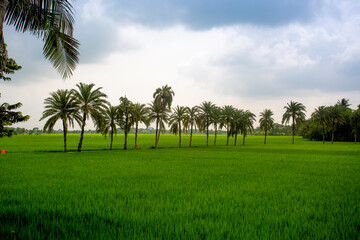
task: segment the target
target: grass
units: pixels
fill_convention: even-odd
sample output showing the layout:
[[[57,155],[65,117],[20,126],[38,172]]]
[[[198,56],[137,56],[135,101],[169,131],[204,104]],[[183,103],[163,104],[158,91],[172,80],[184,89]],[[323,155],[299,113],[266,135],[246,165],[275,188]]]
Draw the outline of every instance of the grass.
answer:
[[[109,138],[105,139],[99,135],[85,135],[83,153],[75,152],[79,135],[70,135],[68,147],[72,152],[63,154],[62,135],[29,136],[25,135],[0,140],[0,148],[9,150],[8,155],[0,155],[0,239],[12,239],[12,230],[18,239],[136,239],[149,238],[168,239],[246,239],[262,238],[285,239],[360,239],[360,145],[349,143],[324,144],[296,138],[295,145],[291,145],[291,137],[270,137],[266,146],[262,137],[247,137],[245,146],[225,146],[225,136],[219,136],[216,147],[205,147],[205,135],[194,136],[193,148],[187,148],[188,136],[183,137],[183,148],[178,149],[178,138],[170,135],[161,135],[158,150],[150,149],[154,141],[154,135],[140,135],[139,140],[140,150],[133,150],[133,135],[129,139],[129,151],[122,151],[123,136],[117,136],[114,143],[115,150],[109,152]]]

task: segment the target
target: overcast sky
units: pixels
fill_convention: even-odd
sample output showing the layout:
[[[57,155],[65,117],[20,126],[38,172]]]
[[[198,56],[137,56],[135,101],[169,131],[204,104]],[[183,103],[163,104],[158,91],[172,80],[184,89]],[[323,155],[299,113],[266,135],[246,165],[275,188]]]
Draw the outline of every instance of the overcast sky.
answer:
[[[179,105],[192,106],[197,105],[204,101],[211,101],[219,106],[228,105],[251,111],[257,115],[266,108],[272,109],[275,114],[275,120],[280,123],[285,104],[291,100],[301,102],[307,107],[307,117],[320,105],[331,105],[341,98],[350,99],[351,107],[355,108],[360,102],[360,1],[348,0],[243,0],[185,0],[181,1],[171,0],[98,0],[82,1],[78,0],[74,5],[76,23],[74,35],[81,42],[80,53],[80,63],[71,79],[64,81],[50,63],[42,57],[42,41],[27,33],[16,33],[11,26],[5,26],[5,40],[8,45],[9,56],[15,59],[23,68],[14,75],[11,82],[1,82],[1,102],[23,102],[21,111],[31,117],[29,121],[14,126],[29,128],[37,127],[42,128],[45,121],[39,122],[44,106],[43,102],[49,93],[58,89],[74,88],[78,82],[93,83],[108,95],[108,100],[114,105],[119,104],[119,98],[125,95],[134,102],[149,103],[156,88],[169,84],[175,92],[173,106]],[[89,124],[86,129],[93,128],[93,124]],[[60,123],[55,129],[61,128]]]

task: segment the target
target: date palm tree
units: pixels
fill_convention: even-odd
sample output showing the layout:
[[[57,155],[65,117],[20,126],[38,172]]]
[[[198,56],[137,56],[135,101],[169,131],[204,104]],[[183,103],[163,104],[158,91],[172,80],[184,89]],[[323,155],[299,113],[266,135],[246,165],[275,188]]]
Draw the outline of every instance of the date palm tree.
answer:
[[[215,106],[212,111],[211,114],[211,122],[214,126],[214,146],[216,146],[217,136],[218,128],[219,124],[221,127],[221,108]]]
[[[149,113],[149,108],[147,108],[145,104],[137,103],[136,103],[133,105],[132,114],[135,125],[135,144],[134,148],[137,149],[138,147],[137,141],[138,135],[138,129],[139,123],[143,123],[147,126],[149,126],[149,117],[148,119]]]
[[[132,114],[133,112],[133,104],[126,96],[124,97],[120,97],[119,113],[118,124],[123,130],[124,132],[125,141],[124,142],[124,150],[127,150],[127,140],[128,134],[130,131],[131,127],[134,123],[134,118]]]
[[[242,132],[241,131],[243,122],[242,120],[244,112],[243,110],[239,109],[234,109],[234,111],[232,119],[230,123],[230,133],[233,138],[235,136],[234,142],[234,146],[238,145],[237,144],[237,135]]]
[[[264,130],[265,134],[264,144],[266,144],[266,142],[267,132],[274,128],[274,119],[272,116],[274,115],[272,111],[269,109],[265,109],[264,111],[260,113],[260,117],[262,117],[259,119],[260,125],[260,129],[263,130]]]
[[[45,131],[51,131],[55,125],[60,118],[62,120],[64,141],[64,152],[67,152],[67,135],[68,127],[74,127],[74,121],[81,123],[81,119],[76,102],[72,94],[72,92],[66,89],[67,90],[59,90],[50,93],[50,97],[44,99],[45,109],[42,114],[40,121],[46,118],[50,118],[46,122],[43,129],[45,133]]]
[[[312,118],[314,121],[316,123],[321,126],[322,132],[323,144],[325,143],[326,127],[328,117],[329,111],[328,113],[328,108],[324,106],[319,106],[319,107],[315,109],[315,110],[312,114]]]
[[[165,123],[166,123],[168,119],[168,115],[170,111],[167,108],[163,109],[161,108],[160,104],[154,101],[152,101],[149,105],[149,122],[153,122],[155,121],[156,128],[155,141],[155,148],[157,148],[159,139],[160,137],[160,133],[165,130]]]
[[[113,135],[117,133],[116,125],[117,119],[118,121],[119,115],[118,106],[113,106],[109,103],[108,103],[105,108],[104,111],[104,116],[103,120],[104,120],[103,124],[101,125],[102,129],[99,130],[105,135],[110,134],[111,140],[110,146],[110,150],[112,150],[113,144]]]
[[[79,43],[73,36],[73,27],[74,23],[73,10],[71,3],[67,0],[44,0],[40,1],[24,0],[0,0],[0,36],[1,40],[0,47],[0,70],[2,74],[5,69],[8,57],[7,54],[3,31],[3,26],[4,22],[8,25],[14,26],[15,30],[19,32],[28,32],[43,40],[44,44],[43,50],[43,54],[53,65],[64,78],[71,76],[78,62],[79,51],[78,53]]]
[[[211,116],[213,109],[216,106],[210,101],[203,101],[198,107],[200,115],[200,117],[202,121],[202,129],[206,130],[206,145],[208,148],[209,131],[209,127],[211,124]]]
[[[100,125],[103,121],[103,113],[107,103],[106,99],[107,95],[101,92],[101,87],[94,89],[95,85],[94,83],[88,84],[84,83],[80,83],[76,85],[79,90],[72,90],[74,96],[76,100],[76,103],[79,109],[82,114],[81,127],[81,133],[77,151],[80,152],[82,147],[84,131],[85,130],[86,120],[91,117],[96,126],[101,129]]]
[[[229,138],[231,134],[230,128],[231,126],[231,122],[233,119],[233,117],[235,109],[233,106],[229,105],[225,105],[221,110],[221,122],[220,127],[221,129],[224,125],[226,127],[227,133],[227,139],[226,146],[230,145],[229,144]]]
[[[179,148],[181,148],[181,140],[182,122],[183,124],[185,120],[186,122],[186,114],[189,108],[181,106],[175,106],[177,107],[173,108],[173,113],[169,118],[169,122],[170,130],[174,135],[179,134]]]
[[[334,105],[336,106],[331,106],[327,108],[328,110],[328,121],[327,119],[329,129],[331,133],[331,142],[333,145],[335,132],[337,128],[337,127],[343,125],[345,122],[345,118],[344,114],[346,109],[346,107],[341,105]]]
[[[245,145],[245,139],[248,134],[253,132],[254,130],[253,124],[255,120],[256,115],[254,114],[248,110],[244,112],[243,112],[241,117],[240,120],[240,129],[243,136],[243,145]]]
[[[196,130],[198,115],[199,111],[197,106],[193,106],[195,107],[189,108],[188,107],[187,112],[186,125],[190,127],[190,135],[189,144],[189,148],[191,147],[192,141],[193,129],[195,125],[195,132]]]
[[[167,121],[168,113],[170,112],[171,108],[172,101],[175,94],[171,87],[166,84],[167,85],[160,87],[162,88],[157,88],[153,95],[154,100],[154,104],[156,104],[160,114],[159,115],[160,118],[156,120],[156,125],[155,144],[155,148],[157,148],[160,136],[161,128],[163,125],[163,130],[165,130],[165,122]]]
[[[360,120],[360,106],[359,104],[358,109],[352,111],[352,113],[350,119],[352,127],[353,127],[354,137],[355,140],[354,141],[356,145],[357,141],[357,134],[359,130]]]
[[[291,119],[292,121],[292,144],[294,144],[294,140],[295,132],[296,128],[300,126],[305,120],[305,116],[306,108],[302,103],[295,102],[293,101],[289,101],[291,102],[286,104],[288,105],[283,107],[286,109],[286,110],[284,114],[283,113],[282,124],[286,124],[290,122]]]

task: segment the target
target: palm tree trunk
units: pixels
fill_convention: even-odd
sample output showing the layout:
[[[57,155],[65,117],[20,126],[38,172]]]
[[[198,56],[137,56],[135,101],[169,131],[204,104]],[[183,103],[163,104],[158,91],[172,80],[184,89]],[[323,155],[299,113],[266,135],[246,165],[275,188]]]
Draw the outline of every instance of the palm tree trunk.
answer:
[[[128,133],[127,128],[124,132],[125,138],[124,146],[124,150],[127,150],[127,139]]]
[[[181,122],[179,122],[179,148],[181,148]]]
[[[0,0],[0,36],[0,50],[1,54],[0,59],[0,70],[2,73],[4,69],[5,71],[7,57],[6,54],[6,50],[4,37],[3,32],[3,24],[7,9],[9,3],[8,0]]]
[[[157,141],[158,129],[158,117],[156,120],[156,128],[155,141],[155,149],[157,145]]]
[[[114,130],[112,126],[111,127],[111,137],[110,150],[112,150],[113,142],[113,136]]]
[[[209,129],[208,120],[206,124],[208,125],[206,126],[207,132],[207,138],[206,145],[208,148],[208,143],[209,133]]]
[[[229,125],[227,125],[227,144],[226,144],[228,147],[229,143],[229,136],[230,138],[229,131]]]
[[[237,144],[237,133],[235,133],[235,135],[234,146],[238,145]]]
[[[334,140],[334,130],[332,130],[332,139],[331,143],[333,144]]]
[[[217,134],[217,126],[215,123],[215,135],[214,142],[214,146],[216,146]]]
[[[82,144],[83,140],[84,130],[86,122],[86,114],[84,111],[83,117],[83,121],[81,129],[80,142],[79,140],[78,150],[76,151],[81,152]]]
[[[245,134],[243,134],[243,147],[245,144]]]
[[[67,133],[66,120],[63,119],[63,129],[64,143],[64,152],[67,152]]]
[[[295,130],[294,115],[292,118],[292,144],[294,144],[294,140]]]
[[[322,129],[323,145],[325,142],[325,136],[324,125]]]
[[[190,135],[189,148],[191,147],[192,139],[193,125],[192,123],[191,126]]]
[[[265,127],[265,135],[264,144],[266,144],[267,130]]]
[[[358,129],[355,129],[355,137],[354,135],[355,139],[355,145],[357,142],[357,134],[356,130]]]
[[[138,129],[138,121],[136,122],[135,137],[135,144],[134,148],[137,149],[138,147],[137,148],[137,143]]]
[[[157,135],[157,138],[155,144],[155,148],[157,148],[160,136],[160,131],[161,133],[160,128]]]

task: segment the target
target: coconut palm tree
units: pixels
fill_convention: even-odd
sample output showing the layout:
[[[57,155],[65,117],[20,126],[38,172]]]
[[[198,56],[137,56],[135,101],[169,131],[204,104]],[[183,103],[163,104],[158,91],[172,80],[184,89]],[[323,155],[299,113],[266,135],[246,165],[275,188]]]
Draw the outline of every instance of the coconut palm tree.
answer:
[[[226,127],[227,133],[227,140],[226,144],[228,147],[229,143],[229,138],[231,134],[230,128],[231,126],[231,122],[233,119],[233,117],[235,109],[233,106],[229,105],[225,105],[221,110],[221,122],[220,127],[221,129],[224,125]]]
[[[95,85],[94,83],[88,84],[84,83],[80,83],[76,85],[79,90],[72,90],[74,96],[76,100],[77,105],[79,109],[82,114],[81,129],[81,133],[79,142],[78,147],[78,152],[81,152],[86,121],[90,116],[97,127],[101,129],[100,125],[103,121],[103,113],[107,103],[106,99],[107,95],[101,92],[101,87],[94,89]]]
[[[105,108],[104,111],[104,116],[103,121],[104,121],[102,125],[101,124],[102,129],[99,130],[105,135],[110,134],[111,140],[110,146],[110,150],[112,150],[113,142],[113,135],[117,133],[116,124],[117,121],[119,117],[119,111],[118,106],[113,106],[109,103],[108,103]]]
[[[174,135],[179,134],[179,148],[181,148],[181,140],[182,122],[183,124],[185,120],[186,122],[186,116],[188,109],[187,107],[180,106],[176,106],[176,108],[173,108],[173,113],[169,118],[169,122],[170,130]]]
[[[211,117],[212,111],[215,106],[211,101],[203,101],[198,107],[202,124],[200,125],[202,126],[201,128],[205,130],[206,130],[206,136],[207,134],[206,142],[206,146],[208,146],[209,132],[209,127],[211,124]]]
[[[76,39],[72,37],[73,33],[73,27],[74,23],[73,10],[71,3],[67,0],[57,1],[59,0],[44,0],[40,1],[22,0],[0,0],[0,36],[1,40],[0,47],[0,68],[1,74],[6,68],[7,58],[8,60],[3,31],[3,23],[14,26],[15,30],[19,32],[28,32],[43,40],[44,44],[43,51],[43,55],[48,59],[64,78],[71,76],[78,62],[79,51],[78,53],[79,43]]]
[[[237,144],[237,135],[242,132],[241,131],[243,122],[242,120],[243,116],[243,110],[239,109],[234,109],[233,117],[232,118],[230,124],[230,133],[233,138],[235,136],[234,142],[234,146],[238,145]]]
[[[272,111],[269,109],[265,109],[264,111],[260,113],[260,117],[262,117],[259,119],[260,125],[260,129],[263,130],[264,130],[265,134],[264,144],[266,144],[266,142],[267,132],[271,130],[274,126],[274,119],[272,116],[274,115]]]
[[[199,111],[197,106],[193,106],[195,107],[189,108],[187,109],[187,113],[186,124],[184,124],[188,127],[190,127],[190,132],[189,147],[190,149],[192,142],[193,128],[195,125],[195,132],[196,130],[198,115]]]
[[[285,124],[289,123],[290,120],[292,120],[292,144],[294,144],[294,140],[295,132],[296,128],[300,126],[305,120],[305,116],[306,108],[302,103],[295,102],[293,101],[289,101],[291,102],[286,104],[288,105],[283,107],[286,109],[286,110],[284,114],[283,113],[282,124],[286,123]]]
[[[317,123],[320,127],[321,126],[322,131],[323,143],[323,144],[325,143],[326,129],[327,122],[329,111],[328,113],[328,108],[324,106],[319,106],[319,107],[315,109],[315,110],[312,114],[312,118],[316,124]]]
[[[256,115],[251,112],[248,110],[244,112],[243,112],[241,117],[240,120],[240,128],[241,132],[243,135],[243,145],[245,145],[245,137],[249,134],[247,133],[252,133],[254,130],[253,124],[255,120]]]
[[[68,126],[74,127],[74,120],[80,124],[82,119],[81,119],[76,102],[72,94],[72,92],[66,89],[67,90],[58,90],[55,92],[51,92],[49,97],[44,100],[45,108],[41,117],[40,121],[46,118],[50,118],[46,122],[43,129],[50,132],[53,128],[58,120],[60,119],[62,120],[64,141],[64,152],[67,152],[67,134]]]
[[[331,133],[331,142],[333,145],[335,132],[337,128],[337,127],[343,125],[345,122],[345,118],[344,114],[346,109],[346,107],[337,104],[333,106],[327,107],[328,113],[328,119],[327,121],[329,129]]]
[[[346,108],[347,108],[352,104],[349,103],[349,99],[342,98],[342,99],[337,101],[336,105],[342,106]]]
[[[166,85],[161,88],[157,88],[153,95],[154,100],[154,104],[158,105],[156,106],[160,112],[159,116],[160,118],[155,122],[157,122],[156,126],[155,143],[155,148],[157,148],[158,143],[160,136],[161,126],[163,126],[163,130],[165,130],[165,123],[167,120],[163,118],[167,118],[169,113],[171,109],[171,105],[175,94],[171,87],[166,84]]]
[[[149,122],[154,122],[154,120],[156,125],[155,144],[155,148],[157,148],[159,139],[160,137],[160,133],[165,130],[165,123],[166,123],[168,119],[168,115],[170,111],[167,108],[163,109],[161,108],[160,104],[154,101],[152,101],[149,105]]]
[[[215,106],[212,111],[211,114],[211,122],[214,126],[214,146],[216,146],[217,136],[218,128],[219,124],[221,127],[221,108]]]
[[[360,105],[359,105],[357,110],[353,110],[350,118],[351,124],[353,128],[354,136],[355,141],[354,139],[355,145],[357,142],[357,134],[359,130],[360,120]]]
[[[124,133],[125,140],[124,143],[124,150],[127,150],[127,141],[128,133],[130,132],[131,126],[135,123],[134,118],[132,114],[133,112],[133,104],[126,96],[124,97],[120,97],[120,103],[119,108],[118,106],[119,112],[118,125],[123,129]]]
[[[149,120],[148,116],[150,111],[149,112],[149,108],[147,108],[145,104],[137,103],[136,102],[133,106],[132,110],[132,114],[135,125],[135,143],[134,148],[137,149],[138,147],[137,141],[138,133],[138,129],[139,123],[143,123],[147,126],[149,126]]]

